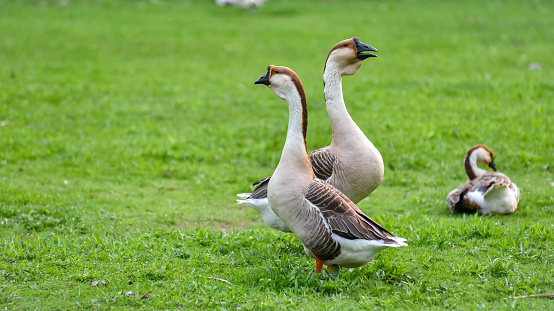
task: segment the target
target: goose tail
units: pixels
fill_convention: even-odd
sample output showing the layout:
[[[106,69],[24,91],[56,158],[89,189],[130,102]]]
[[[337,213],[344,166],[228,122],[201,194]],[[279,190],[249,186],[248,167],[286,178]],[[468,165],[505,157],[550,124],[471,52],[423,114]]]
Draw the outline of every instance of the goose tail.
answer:
[[[268,200],[267,198],[261,199],[255,199],[248,197],[242,200],[236,200],[238,205],[239,204],[244,204],[252,208],[261,213],[268,210],[271,211]]]
[[[397,247],[408,246],[407,242],[406,244],[407,239],[399,237],[391,237],[386,241],[386,245],[390,247]]]
[[[250,197],[251,193],[241,193],[237,194],[237,196],[238,197],[244,200],[248,199]],[[242,204],[243,203],[242,200],[238,200],[236,201],[240,203],[238,204]]]

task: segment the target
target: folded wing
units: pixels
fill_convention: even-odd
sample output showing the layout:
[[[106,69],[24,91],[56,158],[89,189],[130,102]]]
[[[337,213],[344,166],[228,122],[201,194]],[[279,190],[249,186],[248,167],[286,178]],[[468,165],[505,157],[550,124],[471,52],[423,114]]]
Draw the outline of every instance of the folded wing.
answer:
[[[306,200],[319,209],[323,217],[330,226],[332,230],[332,232],[344,238],[351,239],[382,240],[385,242],[396,243],[396,238],[376,222],[364,214],[352,201],[331,185],[319,179],[315,179],[306,187],[304,195]]]

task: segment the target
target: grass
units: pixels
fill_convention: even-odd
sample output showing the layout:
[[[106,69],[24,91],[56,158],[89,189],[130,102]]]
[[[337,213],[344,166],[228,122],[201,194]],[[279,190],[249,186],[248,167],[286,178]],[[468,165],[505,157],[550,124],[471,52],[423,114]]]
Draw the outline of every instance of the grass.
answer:
[[[287,309],[536,309],[553,309],[554,303],[547,298],[502,299],[508,297],[554,292],[554,197],[554,140],[554,79],[551,40],[554,34],[552,1],[397,1],[270,1],[257,11],[215,7],[213,1],[68,1],[0,0],[0,246],[0,308],[7,309]],[[310,278],[314,266],[294,236],[267,230],[254,210],[235,204],[234,194],[247,191],[250,183],[272,173],[280,154],[286,131],[287,109],[269,90],[252,84],[270,64],[291,66],[303,80],[309,103],[308,149],[312,150],[330,143],[330,130],[323,101],[321,77],[326,53],[335,43],[352,35],[379,49],[379,58],[367,60],[355,76],[344,78],[344,98],[353,117],[383,155],[386,167],[384,183],[358,206],[390,231],[409,240],[409,247],[382,252],[374,262],[353,271],[343,270],[339,279]],[[517,183],[523,193],[517,213],[507,216],[450,215],[444,197],[465,180],[462,162],[466,150],[479,142],[495,150],[497,166]]]

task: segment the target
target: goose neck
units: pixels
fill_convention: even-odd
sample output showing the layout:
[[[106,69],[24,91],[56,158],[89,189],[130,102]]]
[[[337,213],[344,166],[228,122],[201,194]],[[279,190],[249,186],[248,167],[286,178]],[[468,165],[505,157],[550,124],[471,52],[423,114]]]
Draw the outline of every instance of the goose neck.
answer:
[[[479,168],[477,164],[477,154],[473,152],[467,156],[466,157],[464,164],[468,180],[472,180],[481,176],[486,172],[486,170]]]
[[[354,131],[358,132],[359,128],[358,127],[349,114],[344,101],[342,89],[342,76],[339,70],[334,70],[332,66],[327,66],[324,75],[324,94],[326,106],[332,129],[333,141],[340,140],[338,136],[351,134]]]
[[[280,165],[286,162],[286,166],[294,168],[296,170],[302,170],[311,171],[311,166],[309,159],[306,145],[307,111],[305,97],[303,94],[295,93],[285,95],[285,100],[287,101],[289,108],[289,119],[286,139],[281,158]]]

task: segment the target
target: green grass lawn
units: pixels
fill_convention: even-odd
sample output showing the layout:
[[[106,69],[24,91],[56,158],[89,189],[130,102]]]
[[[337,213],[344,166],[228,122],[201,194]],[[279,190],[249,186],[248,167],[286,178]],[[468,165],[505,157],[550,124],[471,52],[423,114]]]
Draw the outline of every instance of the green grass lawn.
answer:
[[[271,0],[256,11],[216,6],[213,0],[117,1],[0,0],[0,309],[244,309],[263,310],[286,309],[325,310],[404,309],[554,309],[554,300],[547,298],[506,299],[502,298],[554,292],[554,58],[552,52],[554,2],[547,0],[511,1],[353,1],[327,1]],[[326,55],[335,42],[354,36],[379,49],[379,57],[366,60],[356,75],[344,79],[343,88],[346,104],[353,118],[381,152],[386,166],[384,183],[358,207],[394,234],[408,239],[409,247],[384,251],[372,263],[350,272],[345,268],[338,279],[311,277],[314,265],[294,235],[267,230],[256,211],[235,203],[235,194],[248,191],[250,183],[271,174],[278,161],[286,132],[288,108],[268,88],[253,85],[271,63],[291,67],[300,75],[306,89],[309,111],[308,146],[310,151],[330,143],[330,128],[323,99],[322,71]],[[479,142],[493,149],[498,170],[505,173],[522,189],[518,212],[508,216],[451,215],[444,200],[447,193],[465,181],[463,159],[467,150]]]

